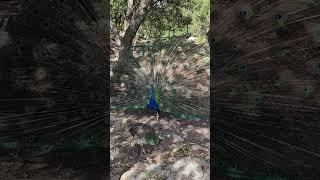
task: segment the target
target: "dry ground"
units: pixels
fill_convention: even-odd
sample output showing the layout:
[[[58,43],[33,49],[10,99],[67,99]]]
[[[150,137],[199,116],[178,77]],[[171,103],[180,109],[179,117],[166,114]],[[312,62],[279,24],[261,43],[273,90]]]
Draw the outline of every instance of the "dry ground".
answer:
[[[210,142],[209,141],[210,136],[209,127],[209,121],[192,122],[184,121],[180,121],[176,119],[160,116],[161,129],[160,130],[155,127],[156,119],[155,115],[149,114],[143,112],[137,113],[112,112],[110,117],[111,121],[110,129],[111,137],[110,135],[111,143],[110,145],[111,149],[111,166],[112,168],[111,173],[112,179],[120,179],[121,175],[138,163],[144,163],[159,164],[165,169],[171,165],[176,161],[185,157],[190,157],[199,161],[202,167],[204,173],[208,171],[210,162],[209,157]],[[125,131],[125,127],[128,122],[129,121],[144,123],[152,125],[161,136],[160,144],[153,146],[146,146],[147,156],[139,152],[134,145],[130,134]],[[165,175],[158,179],[166,179]]]

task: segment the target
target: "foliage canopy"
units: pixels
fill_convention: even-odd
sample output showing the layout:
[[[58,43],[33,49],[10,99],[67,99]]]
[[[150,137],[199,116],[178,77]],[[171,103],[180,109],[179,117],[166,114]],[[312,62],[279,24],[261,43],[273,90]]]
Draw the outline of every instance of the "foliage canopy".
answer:
[[[205,35],[209,25],[209,11],[210,7],[209,0],[158,0],[157,2],[156,0],[148,13],[144,22],[140,28],[138,34],[138,38],[166,37],[174,34],[176,35],[180,35],[187,32],[187,27],[189,32],[194,36],[200,37]],[[124,23],[127,7],[127,0],[111,0],[111,19],[112,23],[117,29],[121,31],[124,27]],[[140,2],[134,1],[135,4]]]

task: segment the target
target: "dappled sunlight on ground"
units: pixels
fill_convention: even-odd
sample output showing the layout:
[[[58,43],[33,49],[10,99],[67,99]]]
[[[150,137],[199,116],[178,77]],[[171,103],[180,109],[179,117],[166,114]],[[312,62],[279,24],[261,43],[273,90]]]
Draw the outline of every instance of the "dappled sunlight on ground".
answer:
[[[152,165],[158,165],[161,170],[162,176],[177,176],[180,172],[180,176],[183,176],[182,171],[187,172],[186,168],[196,166],[201,168],[201,172],[206,173],[209,169],[209,149],[210,145],[209,140],[210,135],[209,128],[209,120],[196,122],[180,121],[176,119],[160,116],[160,130],[156,126],[157,123],[155,115],[146,113],[112,112],[111,114],[111,125],[112,131],[110,136],[111,142],[111,176],[115,179],[119,179],[123,175],[123,178],[129,176],[130,173],[136,173],[133,167],[137,166],[139,163],[148,167]],[[145,147],[147,155],[145,156],[133,142],[130,134],[125,131],[125,126],[129,121],[143,123],[153,126],[161,137],[160,144],[154,146],[146,145]],[[178,174],[175,174],[175,171],[172,166],[179,160],[182,160],[187,157],[191,157],[190,161],[197,161],[201,166],[197,164],[188,164],[184,166],[184,170],[180,170]],[[193,173],[199,173],[197,170]]]

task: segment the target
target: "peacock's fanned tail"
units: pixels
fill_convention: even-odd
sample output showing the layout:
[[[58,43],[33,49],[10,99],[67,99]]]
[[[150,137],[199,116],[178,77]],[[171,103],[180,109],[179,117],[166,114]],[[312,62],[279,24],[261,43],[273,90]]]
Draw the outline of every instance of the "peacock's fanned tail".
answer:
[[[320,1],[314,0],[292,0],[288,1],[278,0],[215,0],[212,5],[210,39],[212,56],[211,62],[213,73],[212,79],[213,100],[212,109],[214,122],[213,141],[213,152],[216,174],[222,176],[227,174],[234,177],[238,174],[229,172],[238,172],[239,177],[254,177],[254,173],[265,178],[273,176],[295,178],[309,178],[320,177],[318,163],[320,159],[319,108],[319,75],[320,61],[319,57],[320,27]]]
[[[1,38],[6,38],[6,43],[0,43],[0,91],[0,142],[8,142],[9,145],[18,142],[22,142],[26,144],[30,142],[39,143],[48,143],[57,142],[66,144],[75,141],[84,145],[88,142],[95,142],[97,136],[99,143],[105,142],[107,109],[108,103],[106,90],[108,86],[107,74],[108,60],[105,52],[107,24],[104,20],[105,12],[100,8],[108,6],[101,1],[75,0],[49,1],[51,0],[35,1],[21,1],[21,10],[17,15],[6,17],[7,20],[0,32]]]
[[[207,44],[197,44],[187,43],[185,39],[180,39],[172,44],[166,44],[154,51],[148,51],[144,57],[137,57],[134,61],[129,58],[126,62],[126,70],[116,70],[113,73],[115,77],[111,77],[111,109],[130,110],[157,111],[168,116],[183,120],[196,120],[209,119],[209,60],[209,49]],[[120,81],[115,81],[117,76]]]

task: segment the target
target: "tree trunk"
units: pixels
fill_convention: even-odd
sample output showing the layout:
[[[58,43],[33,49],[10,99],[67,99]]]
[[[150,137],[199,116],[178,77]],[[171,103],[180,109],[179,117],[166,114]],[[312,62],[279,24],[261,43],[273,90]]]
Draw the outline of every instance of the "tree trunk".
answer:
[[[141,24],[142,24],[145,19],[146,15],[152,4],[153,0],[141,0],[140,2],[136,2],[135,5],[133,0],[128,0],[128,4],[126,16],[125,18],[124,29],[121,39],[119,52],[118,67],[122,68],[126,65],[139,65],[133,60],[131,49],[133,41]]]

